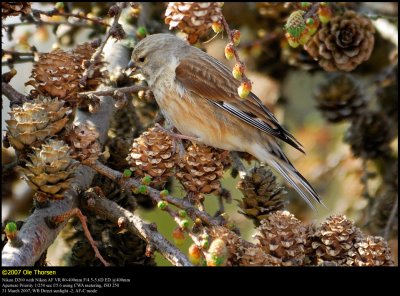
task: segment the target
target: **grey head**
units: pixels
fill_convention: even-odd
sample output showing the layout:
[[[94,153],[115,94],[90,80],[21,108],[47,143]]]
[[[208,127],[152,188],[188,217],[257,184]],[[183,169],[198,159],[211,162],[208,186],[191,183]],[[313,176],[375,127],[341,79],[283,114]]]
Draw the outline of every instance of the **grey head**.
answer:
[[[167,63],[169,59],[178,57],[180,52],[181,54],[185,52],[184,48],[190,46],[185,41],[171,34],[159,33],[161,34],[154,34],[147,37],[140,41],[135,47],[132,53],[131,61],[138,69],[142,73],[146,79],[158,72],[161,66]]]

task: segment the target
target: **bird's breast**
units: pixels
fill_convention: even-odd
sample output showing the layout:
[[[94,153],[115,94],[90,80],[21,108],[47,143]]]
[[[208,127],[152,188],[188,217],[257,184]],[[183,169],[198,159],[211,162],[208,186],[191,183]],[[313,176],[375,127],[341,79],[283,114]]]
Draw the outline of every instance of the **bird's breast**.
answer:
[[[163,114],[182,134],[193,137],[199,138],[202,143],[221,149],[232,150],[240,150],[243,144],[238,136],[242,133],[239,132],[243,125],[238,124],[237,120],[207,100],[185,89],[174,81],[164,79],[164,81],[158,80],[159,84],[152,89],[156,100]]]

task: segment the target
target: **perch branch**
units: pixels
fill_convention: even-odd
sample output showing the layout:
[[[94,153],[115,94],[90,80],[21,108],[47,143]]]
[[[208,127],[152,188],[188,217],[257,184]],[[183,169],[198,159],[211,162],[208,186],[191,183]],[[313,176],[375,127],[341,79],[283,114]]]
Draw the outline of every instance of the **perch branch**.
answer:
[[[89,21],[92,22],[97,25],[110,26],[99,18],[92,18],[88,17],[85,15],[70,13],[56,9],[49,11],[45,11],[34,9],[32,9],[32,13],[35,17],[37,14],[40,18],[40,15],[45,15],[50,17],[55,16],[73,17],[76,18]]]
[[[116,93],[130,93],[137,92],[141,90],[148,90],[148,86],[137,85],[132,86],[119,88],[105,89],[106,90],[97,91],[83,92],[78,94],[79,97],[84,99],[94,95],[99,96],[114,96],[118,94]]]
[[[34,57],[35,52],[19,52],[11,50],[2,50],[2,56],[7,55],[22,57]]]
[[[124,187],[128,190],[132,190],[133,188],[137,188],[143,184],[139,181],[132,178],[124,178],[123,174],[108,167],[104,165],[98,161],[94,163],[89,163],[85,165],[87,165],[99,173],[109,178]],[[189,215],[192,213],[197,217],[201,219],[205,224],[216,226],[220,224],[206,213],[198,210],[189,202],[172,196],[168,195],[161,198],[174,206],[186,210]],[[148,194],[150,198],[156,202],[160,200],[160,191],[153,188],[147,186]]]
[[[9,27],[13,27],[31,25],[35,25],[39,26],[44,25],[48,25],[55,26],[64,25],[72,27],[89,28],[93,28],[93,25],[89,24],[85,22],[77,22],[73,23],[65,21],[53,22],[44,21],[40,20],[36,20],[33,19],[31,20],[18,23],[6,24],[1,25],[6,28]]]
[[[19,52],[12,50],[2,50],[2,65],[6,66],[10,66],[14,64],[33,62],[35,61],[35,57],[38,53],[34,47],[31,52]]]
[[[10,84],[3,82],[2,83],[2,94],[6,96],[10,101],[10,107],[12,107],[15,105],[22,105],[23,103],[28,101],[28,98],[14,89]]]
[[[103,198],[95,197],[95,202],[85,206],[87,209],[100,216],[107,219],[118,225],[118,221],[122,216],[124,220],[124,226],[130,231],[138,235],[146,241],[150,246],[155,248],[168,260],[175,266],[192,266],[192,265],[184,254],[174,246],[158,232],[154,228],[151,224],[147,224],[139,217],[110,200]]]

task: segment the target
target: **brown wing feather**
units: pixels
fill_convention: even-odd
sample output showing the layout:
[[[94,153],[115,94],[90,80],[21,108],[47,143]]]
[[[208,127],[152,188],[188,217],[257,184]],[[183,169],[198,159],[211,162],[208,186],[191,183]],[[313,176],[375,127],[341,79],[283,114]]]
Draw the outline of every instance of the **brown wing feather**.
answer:
[[[303,153],[304,152],[300,143],[288,132],[282,127],[269,109],[262,104],[258,97],[251,93],[246,100],[242,100],[239,96],[237,92],[240,82],[234,79],[229,69],[219,61],[197,49],[190,51],[180,62],[176,69],[176,79],[184,88],[197,94],[211,101],[216,105],[221,108],[247,123],[252,125],[261,130],[286,142]]]

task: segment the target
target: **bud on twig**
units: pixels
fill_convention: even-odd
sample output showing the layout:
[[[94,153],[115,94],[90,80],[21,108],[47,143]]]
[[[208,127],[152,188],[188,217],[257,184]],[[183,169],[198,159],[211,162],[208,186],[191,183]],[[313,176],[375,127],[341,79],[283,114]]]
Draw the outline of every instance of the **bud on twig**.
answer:
[[[215,22],[212,24],[212,28],[214,32],[218,34],[218,33],[222,32],[224,28],[223,29],[223,25],[221,21],[217,21],[219,22]]]
[[[7,223],[4,230],[5,234],[11,245],[12,246],[16,248],[20,248],[23,244],[22,240],[19,238],[18,233],[17,224],[14,222],[11,222]]]
[[[192,264],[199,265],[201,261],[202,256],[200,248],[197,245],[193,244],[189,247],[188,253],[189,257],[189,259]]]
[[[240,80],[242,79],[244,71],[245,71],[245,69],[243,65],[239,63],[236,63],[232,71],[232,74],[235,79]]]
[[[165,210],[167,208],[168,204],[166,201],[159,201],[157,205],[157,207],[161,210]]]
[[[234,30],[231,31],[232,36],[232,40],[235,46],[238,46],[240,42],[240,38],[241,36],[240,31],[234,29]]]
[[[238,93],[240,97],[240,98],[245,99],[249,94],[251,92],[252,86],[250,81],[245,81],[243,82],[242,82],[238,89]]]
[[[184,243],[185,237],[184,232],[180,229],[182,228],[177,227],[173,232],[172,234],[174,242],[177,246],[182,245]]]
[[[234,54],[234,48],[232,43],[228,43],[225,48],[225,56],[227,60],[229,60],[233,59],[235,55]]]

